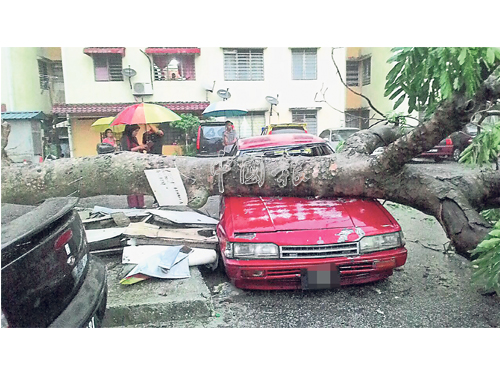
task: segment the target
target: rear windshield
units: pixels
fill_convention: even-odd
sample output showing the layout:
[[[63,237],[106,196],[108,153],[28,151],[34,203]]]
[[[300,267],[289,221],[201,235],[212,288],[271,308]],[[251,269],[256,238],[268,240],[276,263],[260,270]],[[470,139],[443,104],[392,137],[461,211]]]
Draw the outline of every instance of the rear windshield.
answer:
[[[203,126],[202,129],[202,133],[204,138],[208,139],[217,138],[222,138],[225,128],[224,126]]]
[[[278,157],[286,155],[291,156],[304,156],[309,157],[329,155],[334,153],[332,149],[325,143],[317,144],[292,145],[269,148],[264,148],[256,149],[240,150],[238,154],[241,155],[264,156],[265,157]]]
[[[304,128],[300,127],[288,127],[284,128],[276,128],[272,129],[272,133],[270,134],[282,133],[280,134],[287,133],[305,133],[305,132]]]

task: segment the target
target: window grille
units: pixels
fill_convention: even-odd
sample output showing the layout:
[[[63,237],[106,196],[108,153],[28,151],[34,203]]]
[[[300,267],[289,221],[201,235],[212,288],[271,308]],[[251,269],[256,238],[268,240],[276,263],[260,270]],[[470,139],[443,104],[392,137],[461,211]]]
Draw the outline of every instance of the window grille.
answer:
[[[345,111],[345,119],[346,127],[350,127],[362,129],[367,129],[369,126],[369,122],[370,110],[366,109],[356,109],[350,110]]]
[[[307,49],[292,49],[292,80],[317,80],[317,49],[313,48],[309,48]]]
[[[262,128],[266,126],[265,119],[265,112],[248,112],[245,116],[241,116],[226,118],[231,121],[232,121],[235,128],[237,134],[240,139],[249,137],[254,136],[260,135],[262,131]]]
[[[153,54],[154,76],[155,81],[176,80],[196,80],[195,69],[195,54]]]
[[[124,80],[122,72],[122,56],[117,54],[94,54],[93,56],[95,77],[95,81],[122,81]]]
[[[292,110],[292,122],[299,123],[306,123],[306,129],[309,134],[316,135],[317,133],[317,110]]]
[[[347,62],[346,60],[346,84],[349,86],[358,86],[359,84],[359,61],[356,60],[352,61],[348,60]]]
[[[49,79],[48,66],[47,62],[42,60],[38,60],[38,68],[39,74],[40,88],[43,90],[48,90],[49,88]]]
[[[367,85],[371,83],[371,57],[369,57],[363,60],[362,61],[362,74],[363,72],[362,83],[363,85]]]
[[[263,49],[224,49],[224,79],[227,81],[264,81],[264,68]]]

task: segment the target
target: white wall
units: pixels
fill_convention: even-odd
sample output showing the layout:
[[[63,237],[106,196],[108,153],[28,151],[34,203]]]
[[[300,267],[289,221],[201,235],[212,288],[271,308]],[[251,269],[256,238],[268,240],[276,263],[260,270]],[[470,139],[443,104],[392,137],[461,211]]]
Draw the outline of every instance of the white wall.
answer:
[[[271,105],[265,100],[266,96],[278,96],[279,104],[273,108],[272,122],[291,122],[291,108],[297,107],[306,108],[323,108],[318,111],[318,132],[327,127],[339,127],[345,116],[324,103],[318,103],[314,101],[315,94],[322,88],[327,89],[326,96],[328,103],[339,110],[343,110],[345,101],[345,91],[336,74],[335,68],[331,60],[331,47],[318,48],[317,61],[318,71],[317,80],[292,80],[291,51],[289,47],[268,47],[264,49],[264,81],[224,81],[223,47],[203,47],[195,59],[196,73],[196,81],[153,81],[154,92],[153,96],[145,96],[143,101],[158,102],[216,101],[221,100],[215,93],[220,89],[229,89],[232,96],[229,100],[239,102],[250,111],[269,111]],[[66,102],[70,104],[85,103],[107,103],[134,102],[134,97],[127,78],[122,82],[95,82],[92,57],[83,53],[83,47],[63,47],[62,52],[66,97]],[[150,82],[150,68],[148,58],[142,53],[147,47],[127,47],[123,61],[123,68],[132,67],[138,74],[131,78],[132,83],[137,82]],[[341,71],[345,71],[345,49],[340,49],[334,52]],[[213,85],[213,81],[217,82],[212,94],[204,89]],[[267,112],[265,121],[269,121],[269,113]]]

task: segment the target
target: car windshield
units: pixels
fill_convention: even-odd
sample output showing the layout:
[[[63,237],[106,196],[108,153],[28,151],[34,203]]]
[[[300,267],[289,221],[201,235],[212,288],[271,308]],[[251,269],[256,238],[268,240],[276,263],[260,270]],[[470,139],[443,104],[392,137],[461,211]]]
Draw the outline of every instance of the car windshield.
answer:
[[[334,153],[332,149],[325,143],[318,143],[314,144],[292,145],[266,148],[257,148],[253,149],[241,150],[236,154],[241,155],[250,155],[255,156],[274,157],[278,157],[286,155],[291,156],[304,156],[309,157],[318,156],[329,155]]]
[[[304,128],[300,127],[279,127],[277,128],[273,128],[272,130],[272,134],[283,133],[305,133],[305,132]]]
[[[334,137],[333,136],[335,134],[339,136],[340,140],[345,140],[351,136],[352,135],[359,131],[360,130],[352,130],[345,129],[341,130],[336,130],[332,135],[332,141]]]

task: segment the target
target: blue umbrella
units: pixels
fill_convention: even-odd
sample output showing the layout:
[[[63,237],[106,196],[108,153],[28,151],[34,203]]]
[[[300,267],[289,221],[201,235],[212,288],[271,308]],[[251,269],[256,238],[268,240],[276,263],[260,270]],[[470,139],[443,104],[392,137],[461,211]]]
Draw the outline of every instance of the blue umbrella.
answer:
[[[233,105],[230,101],[224,100],[222,101],[216,102],[209,105],[203,112],[203,116],[208,117],[220,117],[224,116],[225,117],[242,116],[248,113],[248,110],[239,106]]]

